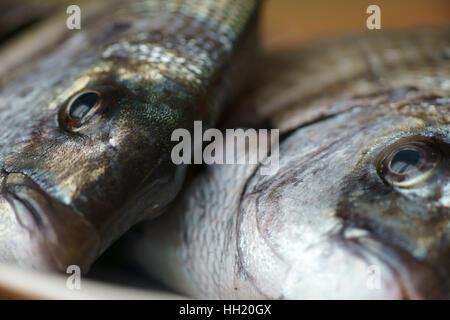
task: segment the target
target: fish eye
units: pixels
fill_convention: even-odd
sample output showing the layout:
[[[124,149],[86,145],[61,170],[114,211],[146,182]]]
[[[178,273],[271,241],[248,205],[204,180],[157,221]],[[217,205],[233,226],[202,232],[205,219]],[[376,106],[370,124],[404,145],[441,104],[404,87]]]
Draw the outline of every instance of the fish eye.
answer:
[[[65,106],[63,106],[59,115],[59,120],[60,124],[63,128],[71,131],[75,131],[86,123],[101,109],[102,103],[102,97],[100,92],[96,90],[85,90],[73,96]]]
[[[389,184],[400,187],[411,187],[427,179],[431,174],[433,170],[437,165],[440,159],[440,154],[430,141],[418,138],[416,141],[400,141],[390,146],[383,153],[377,169],[378,173],[383,180]]]
[[[406,174],[411,171],[415,169],[418,165],[421,157],[420,153],[416,150],[409,149],[405,149],[397,152],[390,161],[389,166],[391,171],[397,174]]]
[[[84,92],[80,94],[73,99],[69,105],[68,109],[68,113],[69,117],[75,120],[79,120],[85,117],[88,113],[97,103],[99,99],[99,94],[96,92],[90,91],[92,92]]]

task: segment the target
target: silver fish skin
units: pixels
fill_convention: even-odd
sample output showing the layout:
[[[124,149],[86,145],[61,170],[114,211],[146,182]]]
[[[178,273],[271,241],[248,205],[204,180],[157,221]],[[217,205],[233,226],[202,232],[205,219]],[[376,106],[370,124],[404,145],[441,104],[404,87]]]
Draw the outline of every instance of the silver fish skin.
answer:
[[[206,127],[215,123],[224,100],[232,94],[236,84],[230,80],[234,70],[243,75],[245,71],[241,50],[247,45],[255,47],[254,32],[259,2],[255,0],[238,1],[226,0],[173,0],[106,1],[101,10],[83,17],[81,31],[67,31],[68,36],[36,61],[30,71],[17,77],[0,90],[0,184],[0,262],[43,270],[65,270],[68,265],[79,265],[85,273],[93,261],[116,239],[138,221],[158,216],[182,188],[186,167],[173,165],[170,157],[172,130],[179,128],[192,129],[194,120],[203,120]]]
[[[153,222],[140,224],[126,248],[133,261],[176,291],[197,298],[256,299],[406,299],[448,298],[450,293],[450,109],[449,28],[379,33],[329,41],[271,59],[278,62],[265,82],[249,99],[260,100],[263,114],[275,125],[281,127],[284,137],[280,144],[280,167],[275,175],[261,175],[262,165],[217,165],[208,167],[195,178],[171,211]],[[267,93],[266,88],[280,88],[280,92]]]

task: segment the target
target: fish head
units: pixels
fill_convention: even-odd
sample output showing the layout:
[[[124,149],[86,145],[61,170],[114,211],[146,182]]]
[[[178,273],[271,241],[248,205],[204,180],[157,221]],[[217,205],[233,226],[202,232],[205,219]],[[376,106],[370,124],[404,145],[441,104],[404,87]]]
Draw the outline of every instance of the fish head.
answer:
[[[147,65],[140,67],[125,61],[94,61],[82,62],[74,66],[61,78],[53,72],[46,83],[48,90],[33,90],[24,101],[18,101],[17,115],[10,115],[17,128],[9,131],[18,130],[16,139],[18,143],[11,147],[3,162],[5,181],[16,175],[27,182],[21,192],[27,200],[28,206],[17,206],[11,211],[32,210],[48,222],[32,232],[46,239],[40,249],[51,243],[62,255],[50,259],[48,250],[35,252],[36,259],[53,260],[59,270],[70,263],[86,266],[114,240],[139,220],[156,216],[177,195],[184,179],[185,168],[171,163],[170,154],[172,144],[170,137],[174,128],[191,126],[193,98],[183,87],[164,77]],[[5,199],[16,198],[16,187],[8,187],[8,182],[4,187]],[[71,217],[87,229],[80,228],[76,236],[69,234],[76,232]],[[84,254],[77,247],[82,245],[94,253]],[[10,248],[11,240],[4,238],[1,245]],[[29,235],[21,238],[31,242],[36,241]],[[60,240],[48,240],[49,233]],[[27,122],[17,121],[19,116],[24,116]],[[67,219],[63,219],[63,212],[68,212]],[[33,264],[31,257],[24,264]],[[24,132],[20,132],[21,125]]]
[[[255,173],[251,178],[243,195],[238,228],[238,244],[241,267],[259,290],[274,298],[377,298],[386,299],[409,298],[447,298],[450,291],[449,265],[450,231],[450,130],[449,122],[450,101],[447,97],[421,95],[374,107],[357,107],[296,129],[280,144],[280,167],[276,175],[266,176]]]

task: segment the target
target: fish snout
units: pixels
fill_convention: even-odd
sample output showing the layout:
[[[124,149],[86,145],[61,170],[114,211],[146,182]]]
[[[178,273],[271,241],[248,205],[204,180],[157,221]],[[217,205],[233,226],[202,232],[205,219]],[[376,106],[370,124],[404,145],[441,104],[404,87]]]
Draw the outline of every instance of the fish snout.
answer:
[[[430,299],[448,299],[450,291],[450,284],[448,276],[444,266],[437,262],[428,258],[418,258],[405,249],[393,246],[385,241],[369,237],[360,241],[352,250],[356,248],[357,255],[365,256],[370,263],[370,267],[367,270],[367,278],[369,283],[373,279],[375,284],[375,290],[377,289],[376,282],[382,283],[378,287],[385,288],[395,288],[397,289],[387,291],[378,295],[383,299],[411,299],[415,300]],[[442,257],[442,259],[448,259],[448,257]]]
[[[3,180],[1,194],[3,198],[0,204],[2,211],[11,217],[10,219],[20,231],[21,236],[17,236],[18,232],[10,230],[12,237],[5,236],[0,239],[0,245],[6,253],[0,254],[0,259],[6,257],[7,261],[14,261],[20,265],[29,267],[63,271],[70,265],[78,265],[83,271],[98,253],[99,243],[99,235],[97,230],[75,210],[50,196],[36,183],[29,177],[22,173],[8,173]]]
[[[448,299],[450,290],[450,288],[448,279],[441,272],[438,268],[431,265],[427,262],[418,260],[410,256],[404,259],[403,265],[396,268],[403,291],[403,299],[412,299],[416,300],[431,299]]]

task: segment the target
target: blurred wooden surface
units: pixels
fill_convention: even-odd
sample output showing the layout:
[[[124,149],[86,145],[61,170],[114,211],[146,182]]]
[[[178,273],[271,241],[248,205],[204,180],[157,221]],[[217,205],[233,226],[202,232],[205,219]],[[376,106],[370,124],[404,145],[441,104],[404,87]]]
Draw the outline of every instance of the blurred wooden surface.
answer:
[[[369,15],[365,11],[370,4],[377,4],[381,10],[381,24],[383,29],[450,24],[450,0],[326,0],[266,0],[263,13],[263,33],[265,46],[269,48],[281,48],[299,46],[305,43],[319,38],[353,32],[378,32],[367,30],[366,25],[366,20]]]

